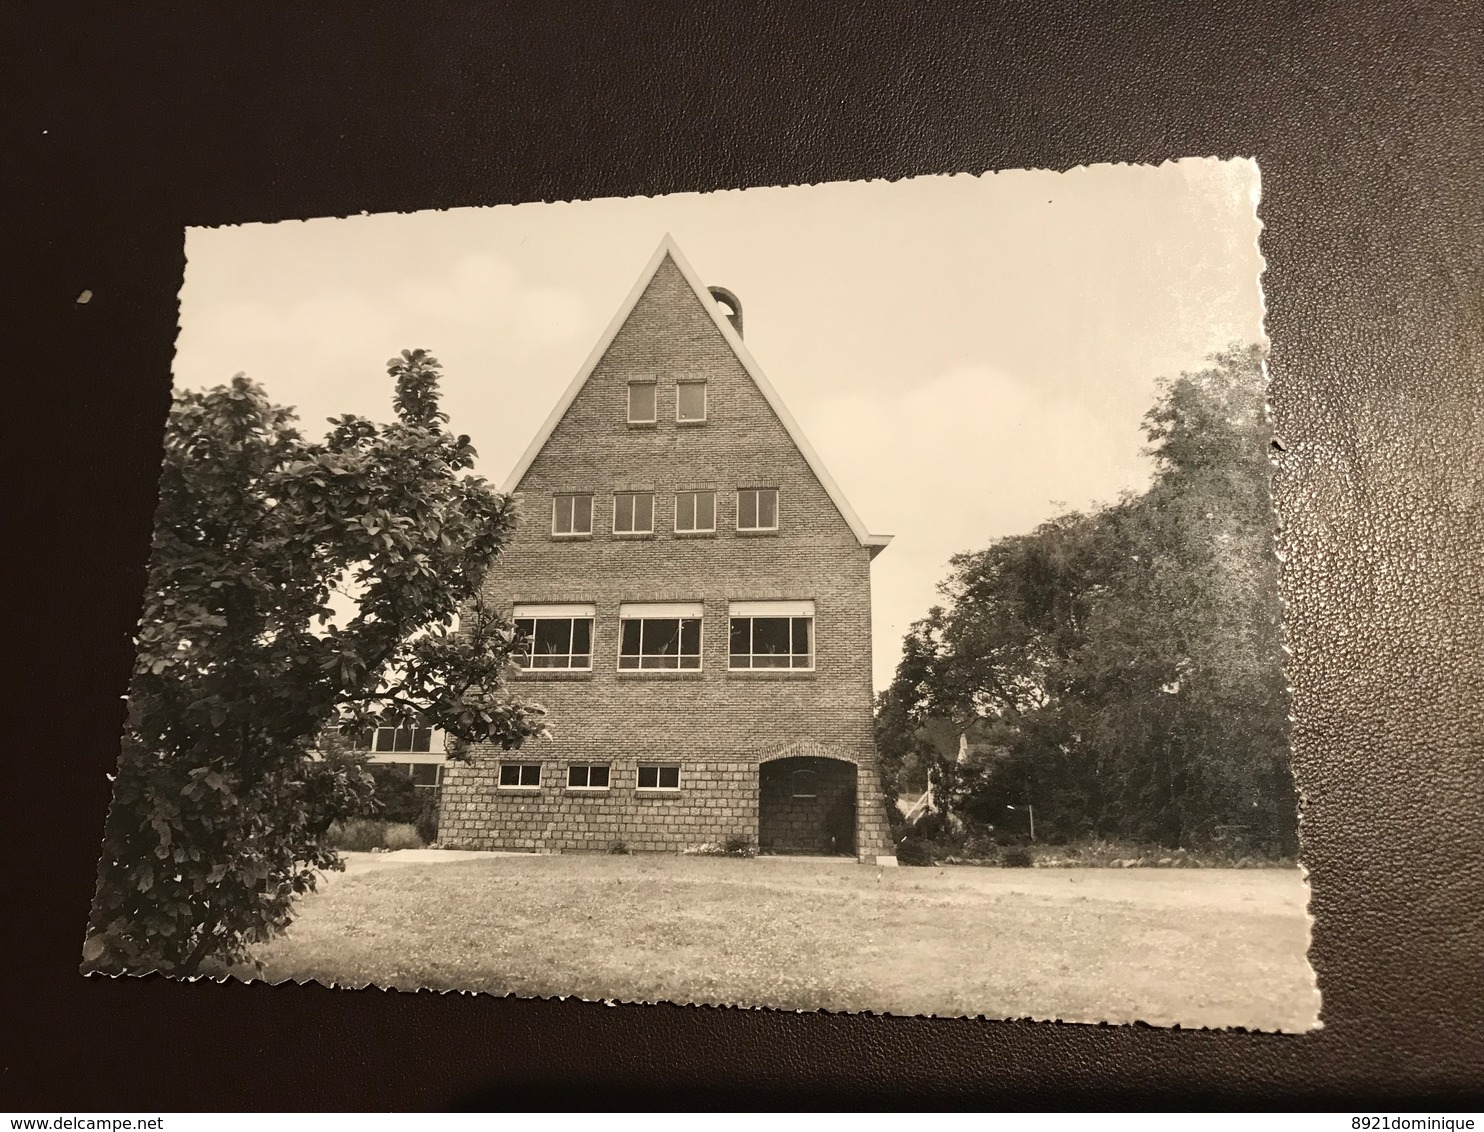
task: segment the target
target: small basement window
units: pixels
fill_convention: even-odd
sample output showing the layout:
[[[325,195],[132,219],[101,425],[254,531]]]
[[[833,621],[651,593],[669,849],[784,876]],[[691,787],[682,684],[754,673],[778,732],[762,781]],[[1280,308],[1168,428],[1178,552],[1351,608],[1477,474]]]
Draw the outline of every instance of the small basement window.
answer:
[[[681,423],[701,423],[707,420],[707,385],[705,381],[683,381],[677,383],[676,420]]]
[[[639,765],[638,770],[637,788],[642,791],[673,791],[679,789],[680,766],[673,764],[659,764],[657,765]]]
[[[539,789],[541,782],[541,763],[501,763],[498,786],[503,789]]]
[[[610,769],[607,764],[573,764],[568,767],[568,788],[579,790],[609,790]]]
[[[627,422],[633,424],[652,424],[656,422],[656,383],[652,381],[635,381],[628,384]]]

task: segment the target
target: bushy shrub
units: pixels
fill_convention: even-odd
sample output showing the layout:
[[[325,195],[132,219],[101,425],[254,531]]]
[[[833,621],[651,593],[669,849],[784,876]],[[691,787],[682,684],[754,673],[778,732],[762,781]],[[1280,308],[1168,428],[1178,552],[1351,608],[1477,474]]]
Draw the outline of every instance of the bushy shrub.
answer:
[[[412,823],[425,843],[430,845],[437,842],[439,826],[439,799],[441,788],[419,790],[421,797],[421,806]]]
[[[425,842],[414,826],[407,823],[393,823],[386,826],[383,837],[382,847],[389,851],[424,848]]]
[[[935,864],[934,854],[929,844],[925,841],[910,835],[899,843],[896,850],[896,855],[899,865],[906,866],[927,867]]]
[[[737,856],[750,857],[757,854],[751,836],[743,831],[728,836],[723,845],[723,852],[728,856]]]
[[[1008,848],[1000,855],[1000,862],[1003,867],[1014,868],[1029,868],[1033,866],[1033,856],[1027,848],[1017,846]]]
[[[620,840],[616,840],[609,845],[606,852],[611,855],[629,855],[629,849],[624,841]]]
[[[354,818],[341,822],[333,823],[328,830],[327,836],[330,843],[336,850],[362,852],[383,848],[387,827],[387,823],[378,819]]]
[[[432,792],[415,786],[404,766],[392,764],[371,764],[367,767],[375,782],[375,800],[378,805],[375,816],[387,822],[396,823],[412,823],[416,821],[425,803],[424,795]]]
[[[356,818],[330,825],[327,835],[333,847],[340,851],[365,852],[384,849],[389,850],[414,849],[424,847],[425,842],[413,825],[406,823],[390,823],[380,819]]]

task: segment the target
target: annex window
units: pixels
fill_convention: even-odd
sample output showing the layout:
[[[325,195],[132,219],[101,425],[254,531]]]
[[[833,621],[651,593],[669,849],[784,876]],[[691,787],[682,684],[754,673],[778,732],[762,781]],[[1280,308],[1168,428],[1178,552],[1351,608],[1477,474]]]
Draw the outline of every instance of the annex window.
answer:
[[[443,763],[415,763],[410,765],[410,775],[414,786],[422,788],[435,788],[441,785],[442,781]]]
[[[774,488],[748,488],[738,490],[738,505],[737,530],[778,530],[778,490]]]
[[[703,607],[700,603],[667,603],[649,604],[627,603],[620,607],[620,669],[700,669]]]
[[[434,762],[406,763],[399,762],[372,763],[372,765],[393,767],[410,778],[414,787],[434,788],[442,784],[443,763]]]
[[[653,493],[645,492],[630,492],[628,493],[616,493],[614,497],[614,514],[613,529],[615,533],[653,533]]]
[[[652,765],[642,764],[638,767],[637,788],[642,791],[674,791],[679,789],[680,766],[673,764],[662,764]]]
[[[715,491],[692,491],[676,493],[675,530],[678,532],[715,532]]]
[[[682,381],[677,383],[676,406],[676,421],[682,423],[699,423],[707,420],[707,385],[705,381]]]
[[[656,422],[656,383],[652,381],[635,381],[628,383],[627,422],[633,424],[652,424]]]
[[[432,727],[418,722],[400,726],[385,726],[361,733],[356,744],[357,749],[378,752],[427,752],[431,750]]]
[[[734,602],[729,606],[730,624],[729,667],[734,670],[767,669],[813,670],[814,666],[814,603],[810,601],[783,602]]]
[[[554,496],[552,533],[558,535],[590,535],[592,531],[593,496],[589,494],[561,494]]]
[[[605,790],[609,789],[610,769],[607,764],[573,764],[568,767],[568,788],[580,790]]]
[[[523,669],[590,669],[593,625],[596,607],[589,605],[516,605],[512,612],[519,643],[511,658]]]
[[[541,763],[501,763],[499,775],[499,789],[538,789],[541,784]]]

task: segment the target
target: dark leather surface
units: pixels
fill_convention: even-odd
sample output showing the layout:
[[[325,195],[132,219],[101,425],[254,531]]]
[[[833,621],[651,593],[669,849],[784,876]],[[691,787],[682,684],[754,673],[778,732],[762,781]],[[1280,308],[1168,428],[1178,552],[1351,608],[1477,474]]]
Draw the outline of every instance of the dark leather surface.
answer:
[[[1331,1104],[1459,1101],[1484,1089],[1484,483],[1484,146],[1484,47],[1474,6],[1391,3],[1062,4],[1020,3],[825,5],[468,5],[188,4],[7,10],[5,269],[14,295],[4,320],[21,341],[7,352],[8,512],[24,534],[9,541],[10,658],[3,806],[7,837],[2,1105],[46,1110],[723,1104]],[[165,408],[186,224],[1093,162],[1145,162],[1189,154],[1255,155],[1263,166],[1269,318],[1296,733],[1325,1029],[1305,1037],[543,1002],[301,988],[80,979],[75,973],[130,659]]]

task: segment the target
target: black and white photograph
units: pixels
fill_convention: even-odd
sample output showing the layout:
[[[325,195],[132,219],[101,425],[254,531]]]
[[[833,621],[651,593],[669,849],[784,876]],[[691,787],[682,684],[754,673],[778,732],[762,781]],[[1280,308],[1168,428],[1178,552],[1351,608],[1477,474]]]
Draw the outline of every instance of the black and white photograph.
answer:
[[[190,228],[154,532],[121,748],[82,961],[85,973],[799,1010],[1304,1032],[1320,1026],[1294,780],[1267,403],[1260,171],[1256,160],[1194,157],[1165,163],[938,176]]]

